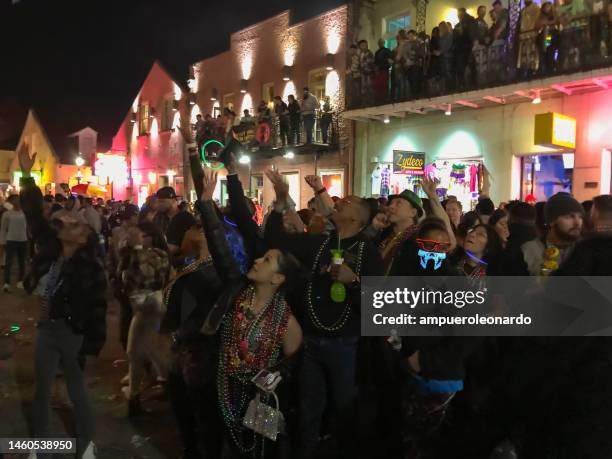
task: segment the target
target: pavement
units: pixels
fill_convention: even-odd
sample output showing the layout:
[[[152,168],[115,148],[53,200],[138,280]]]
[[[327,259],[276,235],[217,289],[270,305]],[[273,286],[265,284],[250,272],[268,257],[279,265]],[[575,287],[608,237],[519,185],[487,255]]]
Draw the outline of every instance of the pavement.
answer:
[[[88,357],[85,373],[86,382],[96,417],[96,432],[94,441],[98,449],[98,458],[136,459],[181,458],[181,452],[175,420],[169,405],[163,398],[159,389],[149,389],[144,395],[143,406],[153,413],[132,421],[127,418],[127,407],[120,390],[120,380],[127,372],[126,358],[118,340],[118,305],[110,294],[107,321],[108,334],[106,344],[98,358]],[[35,326],[38,306],[36,298],[28,295],[22,290],[13,289],[10,293],[0,292],[0,330],[17,323],[22,329],[16,334],[16,351],[9,360],[0,362],[0,438],[29,438],[29,420],[34,389],[34,351],[37,331]],[[73,437],[73,421],[71,408],[65,403],[61,403],[61,399],[68,400],[63,380],[58,378],[56,402],[51,412],[50,432],[57,437]],[[23,455],[4,456],[8,459],[27,457]],[[58,455],[52,456],[58,459],[75,455]]]

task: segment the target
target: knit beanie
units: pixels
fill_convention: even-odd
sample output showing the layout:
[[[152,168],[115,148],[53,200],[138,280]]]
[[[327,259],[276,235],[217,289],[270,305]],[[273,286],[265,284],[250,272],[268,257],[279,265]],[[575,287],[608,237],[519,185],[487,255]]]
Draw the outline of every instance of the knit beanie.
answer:
[[[576,212],[577,213],[583,214],[584,210],[580,203],[568,193],[560,192],[550,197],[546,203],[544,211],[546,222],[549,224],[553,223],[558,217]]]

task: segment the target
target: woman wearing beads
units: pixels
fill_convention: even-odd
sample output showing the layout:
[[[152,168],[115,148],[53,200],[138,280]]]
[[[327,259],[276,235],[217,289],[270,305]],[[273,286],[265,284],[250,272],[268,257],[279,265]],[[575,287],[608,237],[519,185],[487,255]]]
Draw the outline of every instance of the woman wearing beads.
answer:
[[[468,232],[463,243],[463,247],[458,249],[454,254],[452,258],[453,265],[463,274],[468,277],[472,287],[484,288],[484,277],[488,274],[495,274],[502,251],[502,243],[496,231],[492,226],[485,224],[478,224]]]
[[[263,438],[243,427],[243,420],[249,403],[258,392],[251,380],[262,368],[273,372],[286,367],[290,357],[296,355],[302,344],[302,332],[285,299],[284,292],[296,277],[300,269],[299,262],[290,254],[277,250],[268,250],[262,258],[257,259],[252,267],[244,277],[240,275],[238,268],[228,253],[222,225],[215,210],[212,197],[216,182],[216,174],[207,169],[204,173],[202,199],[198,204],[211,254],[219,276],[226,286],[206,320],[201,332],[208,335],[217,333],[219,341],[219,356],[217,372],[217,398],[222,421],[210,419],[210,428],[223,428],[216,437],[217,445],[207,444],[207,453],[212,457],[219,457],[222,449],[220,443],[224,441],[230,452],[230,457],[272,457],[276,454],[272,442],[264,442]]]

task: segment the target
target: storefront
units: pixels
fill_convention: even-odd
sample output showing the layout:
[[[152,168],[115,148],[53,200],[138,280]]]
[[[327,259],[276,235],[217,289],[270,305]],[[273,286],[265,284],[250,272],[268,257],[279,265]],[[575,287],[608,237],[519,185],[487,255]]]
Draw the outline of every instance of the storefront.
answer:
[[[446,195],[456,196],[468,210],[474,207],[478,196],[488,195],[497,203],[514,199],[524,199],[531,193],[540,201],[559,191],[569,191],[581,201],[610,190],[611,170],[610,147],[612,143],[612,89],[584,94],[564,95],[543,100],[538,104],[527,102],[511,104],[499,104],[482,108],[457,110],[447,117],[443,112],[392,118],[387,124],[380,121],[357,121],[355,132],[355,194],[378,196],[382,194],[383,177],[388,174],[389,195],[414,187],[414,178],[393,172],[394,151],[425,152],[425,168],[436,167],[434,175],[440,182],[440,188],[446,188]],[[536,116],[542,116],[548,122],[547,139],[536,138]]]

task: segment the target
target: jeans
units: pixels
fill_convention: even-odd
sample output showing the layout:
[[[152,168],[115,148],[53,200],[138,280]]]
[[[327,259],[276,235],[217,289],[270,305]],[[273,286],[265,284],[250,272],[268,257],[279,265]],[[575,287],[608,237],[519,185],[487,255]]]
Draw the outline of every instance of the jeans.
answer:
[[[306,135],[306,143],[308,144],[312,144],[313,142],[313,131],[314,127],[315,119],[313,114],[309,115],[305,115],[303,116],[304,122],[304,128]]]
[[[296,145],[300,143],[300,118],[298,117],[292,117],[290,120],[290,137],[289,135],[290,142],[288,142],[292,145]]]
[[[4,278],[5,284],[10,284],[10,276],[14,257],[17,257],[18,263],[18,281],[23,281],[25,268],[25,260],[27,248],[27,241],[6,241],[6,246],[5,250],[6,252],[5,265]]]
[[[290,143],[289,141],[290,125],[289,120],[287,119],[281,118],[279,122],[279,126],[281,143],[284,146]]]
[[[48,437],[49,410],[52,387],[59,368],[63,371],[68,393],[74,408],[75,425],[77,438],[77,451],[82,453],[92,439],[94,431],[94,414],[87,395],[82,371],[79,364],[79,354],[84,336],[75,334],[68,324],[64,320],[41,322],[35,352],[35,376],[36,386],[33,404],[33,437],[42,438]]]
[[[182,368],[178,368],[169,373],[167,386],[168,394],[177,422],[178,427],[183,443],[185,459],[198,459],[202,457],[211,458],[220,458],[222,453],[224,430],[224,424],[218,413],[218,407],[217,393],[214,383],[198,387],[188,387],[182,373]],[[204,452],[200,445],[200,438],[203,444]]]
[[[322,143],[327,145],[328,141],[329,133],[329,129],[332,120],[331,115],[327,116],[328,115],[323,115],[320,122],[322,138]]]
[[[345,427],[349,424],[342,417],[346,415],[358,394],[356,378],[356,361],[358,341],[358,337],[345,337],[331,338],[308,336],[304,338],[305,346],[303,364],[299,375],[300,395],[300,458],[313,458],[318,445],[324,411],[329,393],[332,417],[336,419],[338,427]],[[341,434],[338,439],[341,450],[347,451],[343,444],[347,439]]]

